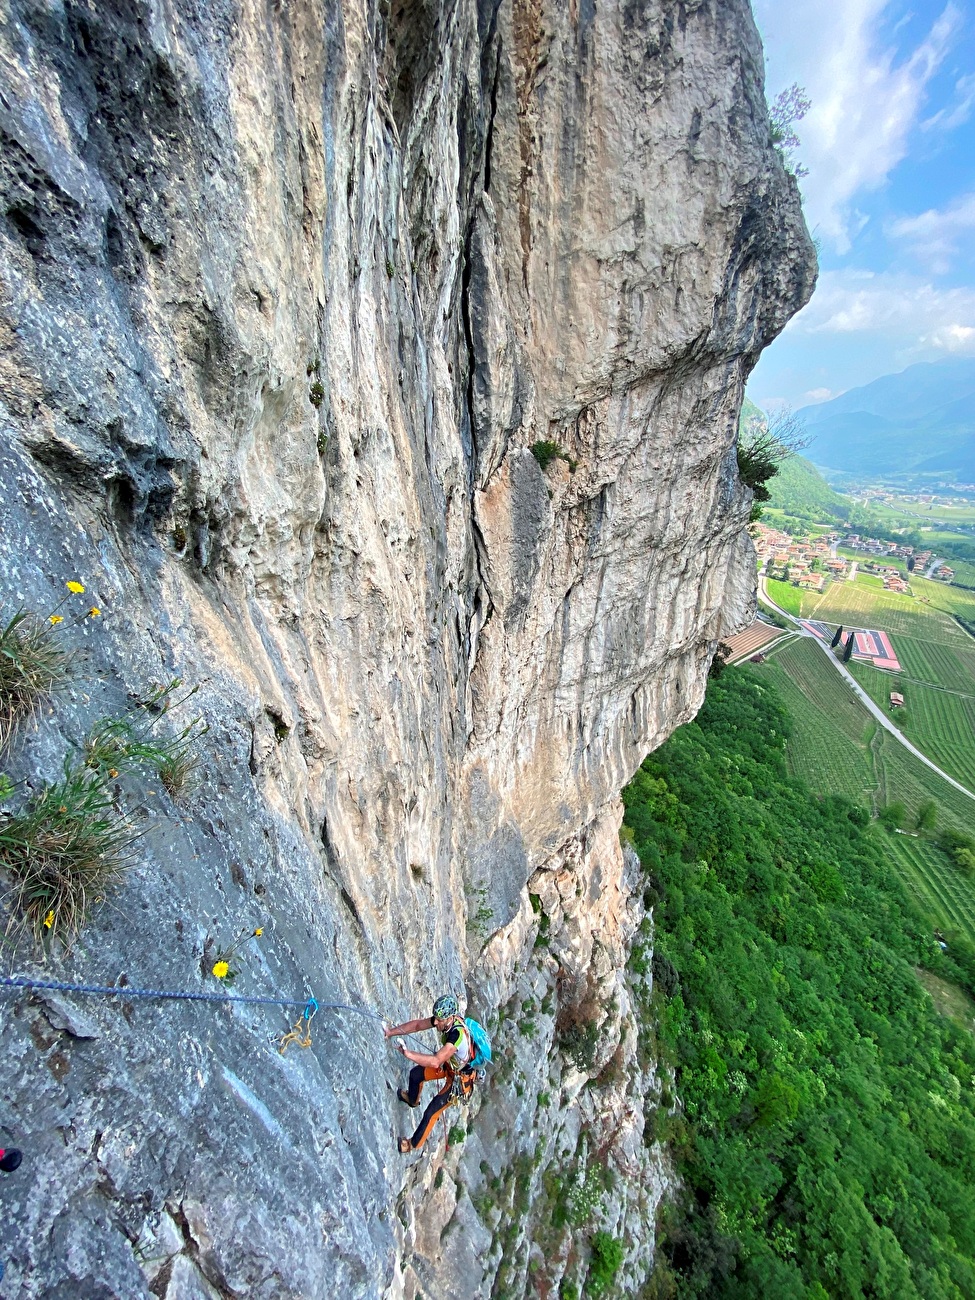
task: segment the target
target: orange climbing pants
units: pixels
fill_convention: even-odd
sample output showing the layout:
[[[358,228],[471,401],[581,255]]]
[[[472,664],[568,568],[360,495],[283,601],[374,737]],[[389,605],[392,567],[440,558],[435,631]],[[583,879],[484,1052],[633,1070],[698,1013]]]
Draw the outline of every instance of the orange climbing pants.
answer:
[[[426,1108],[416,1130],[411,1139],[411,1145],[414,1150],[419,1149],[431,1134],[438,1118],[456,1100],[452,1095],[454,1072],[447,1067],[434,1068],[415,1065],[410,1073],[407,1094],[410,1106],[417,1106],[424,1083],[440,1080],[445,1080],[444,1087],[436,1094]]]

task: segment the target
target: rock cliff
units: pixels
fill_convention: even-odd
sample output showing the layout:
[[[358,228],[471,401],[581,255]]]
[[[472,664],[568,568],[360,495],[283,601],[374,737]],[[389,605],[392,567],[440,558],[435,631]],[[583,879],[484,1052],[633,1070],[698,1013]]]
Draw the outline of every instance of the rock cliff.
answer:
[[[644,916],[638,865],[620,852],[618,792],[647,752],[697,709],[714,645],[750,614],[755,575],[733,445],[744,382],[760,351],[810,295],[815,267],[794,184],[770,144],[759,41],[745,0],[269,0],[4,0],[0,30],[0,585],[5,621],[20,606],[46,613],[76,578],[102,613],[59,628],[75,656],[75,678],[5,755],[22,797],[52,780],[91,727],[175,676],[200,687],[190,707],[207,721],[196,788],[175,800],[161,787],[119,780],[115,797],[143,827],[138,862],[66,953],[9,932],[4,968],[74,982],[214,992],[213,956],[247,932],[234,992],[349,1004],[406,1020],[450,988],[492,1029],[499,1064],[469,1113],[449,1111],[455,1142],[404,1160],[392,1139],[410,1126],[393,1090],[403,1077],[375,1022],[355,1011],[320,1010],[309,1049],[275,1050],[294,1013],[273,1008],[5,993],[0,1135],[26,1152],[22,1169],[4,1180],[6,1295],[20,1297],[450,1297],[572,1294],[608,1239],[624,1243],[616,1281],[634,1294],[652,1266],[654,1213],[667,1173],[643,1125],[657,1095],[652,1056],[637,1034],[625,961]]]

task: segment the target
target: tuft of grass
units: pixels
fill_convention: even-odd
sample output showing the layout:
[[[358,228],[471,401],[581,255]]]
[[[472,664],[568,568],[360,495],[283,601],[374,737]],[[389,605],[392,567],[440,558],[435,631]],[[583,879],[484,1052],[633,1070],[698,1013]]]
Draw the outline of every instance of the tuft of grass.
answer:
[[[451,1127],[448,1134],[447,1143],[450,1146],[458,1145],[464,1141],[466,1137],[466,1129],[455,1125]]]
[[[13,879],[9,895],[27,927],[38,941],[54,936],[68,941],[79,931],[91,909],[121,877],[134,858],[134,847],[141,834],[127,815],[118,812],[104,774],[67,761],[62,781],[44,787],[25,810],[0,815],[0,863]]]
[[[21,608],[14,614],[0,631],[0,751],[5,748],[21,724],[30,718],[44,699],[68,680],[70,655],[51,623]]]
[[[114,780],[121,772],[143,765],[154,770],[171,796],[175,798],[190,787],[198,762],[194,746],[207,733],[208,725],[197,717],[177,735],[166,738],[156,737],[153,732],[161,714],[186,702],[197,691],[195,687],[179,699],[180,679],[175,679],[162,687],[156,688],[147,699],[119,718],[101,719],[93,725],[83,745],[84,763],[88,767]]]
[[[183,746],[168,753],[160,762],[157,770],[160,780],[170,797],[176,800],[183,794],[190,792],[196,785],[200,758],[188,746]]]

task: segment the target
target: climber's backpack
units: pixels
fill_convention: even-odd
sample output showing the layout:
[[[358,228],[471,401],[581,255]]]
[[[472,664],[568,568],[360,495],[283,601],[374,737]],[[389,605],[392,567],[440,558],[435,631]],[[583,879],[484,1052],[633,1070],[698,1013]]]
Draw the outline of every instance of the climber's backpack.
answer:
[[[491,1043],[487,1033],[481,1024],[472,1018],[465,1018],[465,1025],[471,1039],[474,1054],[467,1067],[468,1069],[481,1070],[492,1061]]]

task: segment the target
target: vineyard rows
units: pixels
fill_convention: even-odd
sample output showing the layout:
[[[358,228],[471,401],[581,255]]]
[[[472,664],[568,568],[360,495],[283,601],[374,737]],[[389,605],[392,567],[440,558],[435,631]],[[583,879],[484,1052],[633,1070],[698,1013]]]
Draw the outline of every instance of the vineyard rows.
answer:
[[[914,894],[920,908],[933,922],[944,930],[960,930],[975,943],[975,889],[969,881],[954,869],[946,855],[935,846],[926,841],[905,836],[891,836],[890,853],[907,885]]]

